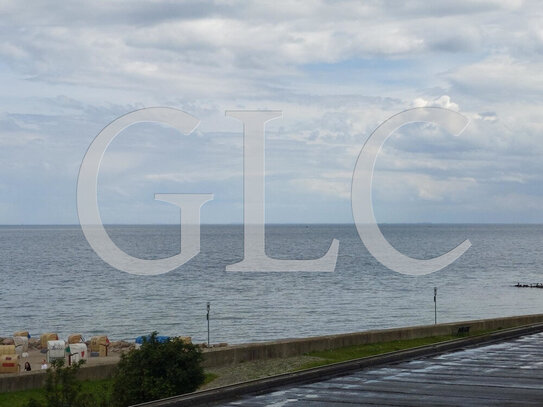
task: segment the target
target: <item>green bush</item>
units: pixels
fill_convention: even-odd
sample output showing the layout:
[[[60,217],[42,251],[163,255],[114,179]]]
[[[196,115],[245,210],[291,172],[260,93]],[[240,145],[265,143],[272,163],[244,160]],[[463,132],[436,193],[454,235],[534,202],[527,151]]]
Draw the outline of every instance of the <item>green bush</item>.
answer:
[[[123,354],[117,368],[113,381],[113,391],[112,398],[114,405],[122,407],[172,396],[194,391],[204,382],[205,378],[202,365],[202,355],[199,348],[191,344],[186,344],[177,338],[160,344],[157,339],[157,332],[153,332],[148,339],[144,341],[140,349]]]
[[[77,372],[84,363],[84,360],[66,367],[64,365],[64,360],[54,360],[47,372],[45,387],[45,404],[39,400],[31,399],[25,407],[109,407],[109,401],[106,396],[102,398],[92,394],[82,393],[81,384],[77,379]]]
[[[186,344],[177,338],[163,343],[158,343],[156,331],[143,344],[139,350],[134,350],[122,355],[113,378],[112,392],[106,387],[91,394],[83,392],[81,383],[77,379],[77,373],[84,361],[66,367],[63,360],[54,361],[47,373],[45,388],[45,401],[31,399],[25,407],[122,407],[194,391],[205,381],[204,371],[201,365],[202,355],[199,348],[191,344]]]

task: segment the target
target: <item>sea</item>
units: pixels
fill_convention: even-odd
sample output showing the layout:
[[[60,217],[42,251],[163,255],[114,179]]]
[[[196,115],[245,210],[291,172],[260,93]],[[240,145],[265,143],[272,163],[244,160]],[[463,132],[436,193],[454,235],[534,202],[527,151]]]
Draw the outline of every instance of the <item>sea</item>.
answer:
[[[371,256],[363,244],[354,225],[266,225],[266,251],[269,256],[284,259],[308,259],[322,257],[334,238],[339,240],[339,257],[333,273],[313,272],[268,273],[264,272],[227,272],[225,267],[243,259],[243,225],[201,225],[201,253],[177,269],[165,274],[153,276],[138,276],[119,271],[106,264],[90,247],[79,226],[0,226],[0,336],[11,336],[16,330],[27,330],[33,335],[54,331],[63,338],[72,333],[81,333],[87,337],[104,334],[115,340],[127,340],[156,331],[163,335],[192,337],[194,342],[206,342],[208,336],[207,303],[210,303],[209,336],[212,343],[244,343],[426,324],[454,321],[538,313],[543,313],[543,289],[514,287],[518,283],[543,283],[543,225],[380,224],[383,234],[396,249],[409,256],[424,259],[441,255],[468,238],[473,246],[458,260],[443,270],[424,276],[407,276],[387,269]],[[149,259],[167,257],[178,253],[180,245],[180,229],[178,225],[111,225],[106,228],[113,241],[129,255]],[[434,286],[438,294],[434,304]]]

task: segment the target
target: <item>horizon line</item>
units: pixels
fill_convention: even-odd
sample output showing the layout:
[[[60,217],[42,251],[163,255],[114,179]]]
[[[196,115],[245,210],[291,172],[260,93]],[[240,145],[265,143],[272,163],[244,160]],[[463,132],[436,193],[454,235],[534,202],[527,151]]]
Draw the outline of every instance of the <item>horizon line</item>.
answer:
[[[378,222],[377,225],[543,225],[543,221],[541,222]],[[264,226],[273,225],[351,225],[356,226],[354,222],[308,222],[304,223],[286,222],[270,222],[264,224]],[[0,227],[27,226],[82,226],[78,223],[20,223],[0,223]],[[102,226],[181,226],[180,223],[106,223]],[[200,226],[244,226],[245,224],[241,222],[234,222],[230,223],[201,223]],[[254,226],[254,224],[246,224],[249,226]],[[90,226],[100,226],[98,225],[87,225]],[[362,225],[366,225],[370,223],[365,223]]]

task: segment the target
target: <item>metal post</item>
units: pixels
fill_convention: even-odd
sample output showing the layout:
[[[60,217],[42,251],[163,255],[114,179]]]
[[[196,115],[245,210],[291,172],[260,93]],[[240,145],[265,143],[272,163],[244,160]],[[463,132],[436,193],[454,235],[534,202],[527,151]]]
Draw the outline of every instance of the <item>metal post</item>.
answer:
[[[210,345],[210,302],[207,302],[207,342],[208,348]]]
[[[434,287],[434,308],[435,320],[435,324],[437,324],[437,287]]]

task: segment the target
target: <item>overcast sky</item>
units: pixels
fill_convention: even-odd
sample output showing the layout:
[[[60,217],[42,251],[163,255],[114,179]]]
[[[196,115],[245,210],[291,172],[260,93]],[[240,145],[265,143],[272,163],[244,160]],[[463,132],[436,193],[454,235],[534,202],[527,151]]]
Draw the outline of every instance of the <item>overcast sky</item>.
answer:
[[[461,112],[472,120],[466,131],[457,138],[429,125],[410,125],[389,139],[378,158],[373,189],[374,209],[379,222],[543,222],[543,12],[537,1],[408,1],[302,1],[298,2],[168,1],[47,2],[31,1],[0,1],[0,147],[0,224],[77,224],[76,187],[80,162],[93,139],[110,121],[133,110],[153,106],[176,107],[196,116],[201,122],[196,131],[187,137],[161,125],[136,125],[122,132],[109,148],[102,163],[99,184],[99,205],[104,223],[178,223],[179,213],[175,207],[153,200],[154,192],[214,193],[216,199],[202,207],[202,220],[207,223],[240,223],[242,219],[242,124],[223,114],[228,109],[281,109],[284,118],[271,121],[267,127],[266,166],[266,220],[275,223],[352,223],[350,200],[351,175],[360,149],[373,130],[391,115],[416,106],[441,106]]]

